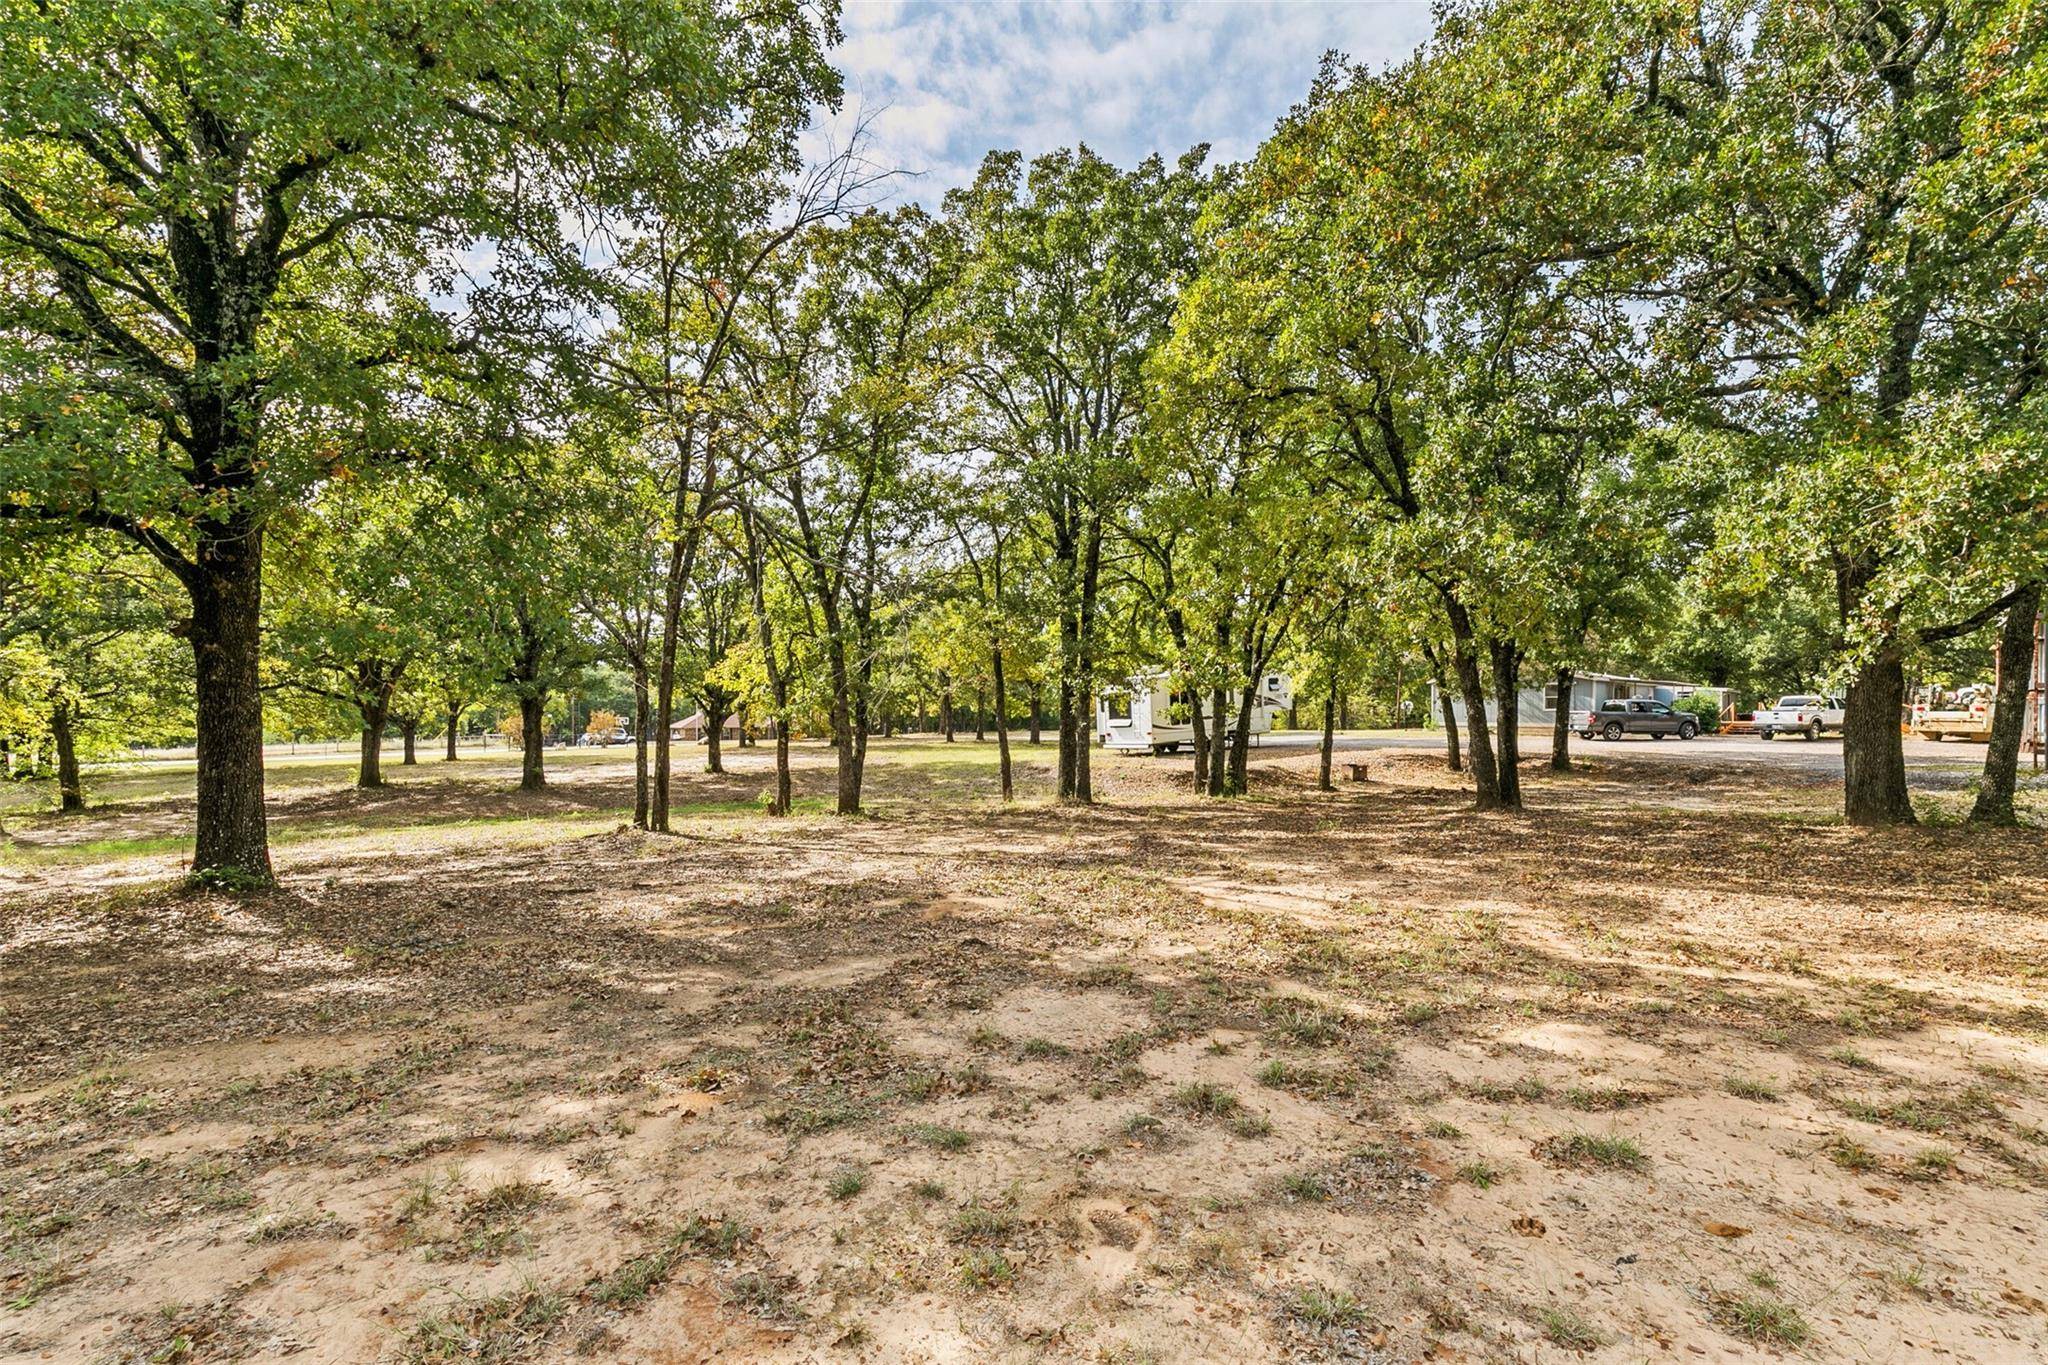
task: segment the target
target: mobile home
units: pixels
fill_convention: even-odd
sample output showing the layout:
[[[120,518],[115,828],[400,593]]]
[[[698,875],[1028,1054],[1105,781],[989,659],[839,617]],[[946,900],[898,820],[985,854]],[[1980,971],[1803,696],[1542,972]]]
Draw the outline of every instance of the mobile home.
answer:
[[[1725,722],[1734,718],[1732,693],[1726,689],[1680,681],[1583,672],[1574,676],[1570,697],[1563,700],[1572,715],[1597,710],[1602,703],[1613,700],[1653,700],[1668,703],[1700,691],[1715,696]],[[1548,726],[1554,723],[1560,698],[1555,682],[1541,686],[1520,688],[1516,700],[1517,718],[1524,727]],[[1453,714],[1461,727],[1468,723],[1464,701],[1453,694]],[[1431,691],[1430,724],[1440,724],[1440,703],[1433,685]],[[1498,721],[1497,699],[1489,698],[1485,708],[1489,724]]]
[[[1185,690],[1175,690],[1168,674],[1158,671],[1135,676],[1124,685],[1105,687],[1098,698],[1096,733],[1105,748],[1126,752],[1172,753],[1193,744],[1195,707],[1199,705],[1205,723],[1212,722],[1207,696],[1198,697]],[[1262,676],[1250,718],[1249,735],[1267,734],[1273,727],[1274,717],[1293,703],[1291,680],[1284,673],[1270,672]],[[1239,692],[1230,692],[1228,725],[1234,730]]]

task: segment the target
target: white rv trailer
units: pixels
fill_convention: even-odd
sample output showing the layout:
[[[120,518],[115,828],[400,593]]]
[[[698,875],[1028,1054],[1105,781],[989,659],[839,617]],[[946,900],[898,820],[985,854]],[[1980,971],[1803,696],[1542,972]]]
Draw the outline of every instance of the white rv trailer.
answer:
[[[1205,722],[1212,722],[1207,696],[1195,698],[1185,691],[1173,690],[1169,676],[1161,671],[1135,676],[1124,686],[1104,688],[1098,700],[1096,733],[1106,748],[1126,752],[1173,753],[1194,743],[1193,708],[1199,704]],[[1275,716],[1293,704],[1291,680],[1283,673],[1269,672],[1262,676],[1251,712],[1248,734],[1265,734],[1272,729]],[[1234,689],[1228,695],[1228,728],[1234,732],[1240,693]]]

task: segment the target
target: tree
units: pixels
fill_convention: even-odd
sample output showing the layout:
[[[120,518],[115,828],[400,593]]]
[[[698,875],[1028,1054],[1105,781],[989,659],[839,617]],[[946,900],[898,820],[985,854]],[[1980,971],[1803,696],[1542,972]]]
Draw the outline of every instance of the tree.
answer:
[[[814,13],[792,0],[739,9],[681,0],[624,6],[607,0],[420,7],[383,0],[337,9],[210,3],[138,7],[121,0],[9,5],[0,28],[0,271],[5,279],[0,427],[0,515],[62,522],[125,538],[153,555],[188,594],[200,731],[195,872],[268,883],[258,670],[265,532],[272,513],[300,502],[336,469],[321,431],[372,421],[387,389],[437,367],[492,374],[482,358],[559,334],[569,315],[554,304],[580,282],[580,257],[566,243],[571,198],[585,216],[679,186],[716,196],[692,171],[761,107],[763,88],[798,91],[797,104],[826,89]],[[508,285],[456,278],[462,248],[489,239]]]
[[[2038,454],[1987,477],[1974,458],[2024,414],[2041,347],[2038,272],[2041,220],[2039,114],[2013,115],[2040,94],[2044,29],[2037,6],[1869,1],[1821,8],[1755,0],[1700,21],[1683,18],[1645,37],[1623,65],[1645,129],[1637,165],[1664,193],[1646,200],[1644,223],[1670,257],[1661,345],[1674,364],[1692,369],[1709,408],[1699,416],[1741,436],[1757,492],[1727,521],[1742,551],[1787,573],[1825,575],[1834,602],[1837,644],[1848,677],[1843,810],[1853,825],[1912,823],[1899,724],[1908,662],[1919,649],[1980,627],[2011,602],[2016,567],[1997,545],[2007,528],[2030,523],[2023,488]],[[2012,285],[2013,307],[1992,307],[1990,281]]]
[[[763,710],[773,723],[775,743],[775,786],[769,809],[771,815],[789,815],[794,795],[789,764],[789,734],[800,698],[798,681],[813,672],[815,638],[810,613],[797,585],[798,572],[790,557],[788,537],[770,526],[754,502],[742,498],[737,509],[738,534],[734,548],[739,549],[748,584],[754,635],[751,649],[732,651],[720,668],[721,676],[737,691],[757,681],[749,664],[758,665],[758,685],[765,695]]]
[[[919,209],[859,215],[841,228],[812,228],[798,250],[775,262],[756,283],[739,365],[749,418],[733,435],[762,491],[755,503],[752,530],[779,538],[816,619],[813,633],[823,651],[837,769],[837,813],[859,812],[872,710],[874,669],[881,650],[893,551],[914,529],[912,504],[900,497],[916,439],[948,378],[938,342],[948,234]],[[772,497],[778,505],[773,519],[760,515],[760,501]]]
[[[2043,600],[2043,586],[2038,580],[2026,585],[2007,608],[1999,642],[1999,678],[1984,774],[1969,817],[1975,823],[2016,824],[2015,794],[2019,755],[2026,724],[2030,684],[2034,672],[2037,633]]]
[[[287,584],[267,622],[273,680],[266,688],[288,688],[349,706],[360,720],[359,788],[382,787],[381,754],[386,729],[400,703],[400,689],[410,669],[447,630],[452,614],[450,600],[429,568],[409,491],[393,478],[369,488],[354,480],[338,480],[302,511],[284,511],[273,519],[273,572]]]
[[[646,827],[669,832],[670,746],[685,600],[711,520],[728,501],[726,485],[732,475],[714,408],[726,374],[741,308],[775,257],[813,228],[851,210],[880,176],[862,158],[863,129],[846,146],[789,184],[797,169],[795,138],[815,100],[837,96],[837,79],[812,48],[786,78],[766,63],[745,133],[725,147],[715,175],[701,175],[681,201],[659,200],[659,210],[617,257],[610,298],[617,320],[599,356],[601,378],[640,423],[639,446],[650,455],[660,451],[656,479],[664,490],[664,569],[656,644],[653,776]],[[783,213],[771,223],[771,215],[784,197]]]
[[[659,633],[665,578],[664,492],[656,461],[631,438],[613,436],[587,443],[580,453],[587,479],[576,499],[586,516],[578,525],[578,545],[588,564],[579,606],[601,637],[600,656],[628,670],[634,693],[632,731],[635,754],[634,826],[650,829],[652,803],[650,752],[655,715],[652,704],[654,672],[664,654]]]
[[[972,185],[948,195],[945,208],[962,235],[964,268],[955,303],[966,335],[964,376],[986,418],[974,443],[997,459],[1017,462],[1034,509],[1031,534],[1041,541],[1059,629],[1059,798],[1090,802],[1089,747],[1105,537],[1129,490],[1131,444],[1144,420],[1144,360],[1166,335],[1181,285],[1193,269],[1192,227],[1210,182],[1199,171],[1208,149],[1193,149],[1170,167],[1156,155],[1124,173],[1083,147],[1046,154],[1026,168],[1017,153],[991,152]]]
[[[691,610],[684,620],[691,651],[685,670],[695,701],[705,720],[706,772],[723,773],[722,729],[741,702],[741,694],[728,685],[718,667],[728,653],[750,634],[752,624],[747,608],[750,589],[738,556],[730,552],[723,537],[714,536],[698,559]]]
[[[59,814],[79,814],[87,805],[81,758],[125,745],[188,735],[190,721],[178,705],[177,690],[188,679],[162,627],[175,587],[144,554],[117,546],[44,537],[17,545],[0,562],[0,736],[6,739],[11,768],[18,748],[35,754],[47,740],[48,770],[55,778]]]
[[[1182,654],[1180,673],[1192,688],[1207,685],[1209,728],[1196,736],[1198,784],[1215,796],[1245,793],[1251,716],[1269,663],[1282,646],[1304,596],[1328,571],[1339,524],[1339,502],[1309,465],[1301,432],[1280,422],[1275,408],[1240,384],[1216,383],[1205,357],[1170,346],[1156,356],[1152,428],[1140,446],[1143,491],[1122,534],[1138,546],[1161,576],[1159,596],[1170,635]],[[1203,709],[1190,708],[1199,726]]]

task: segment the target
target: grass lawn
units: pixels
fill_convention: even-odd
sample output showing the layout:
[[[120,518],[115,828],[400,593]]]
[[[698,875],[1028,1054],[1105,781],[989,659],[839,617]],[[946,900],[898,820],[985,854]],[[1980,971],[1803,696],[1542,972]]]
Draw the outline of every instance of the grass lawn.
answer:
[[[1190,795],[1185,761],[1095,755],[1099,807],[1053,804],[1049,749],[1018,744],[1020,801],[996,799],[993,744],[876,741],[865,817],[830,816],[830,753],[799,745],[795,816],[761,815],[769,755],[728,749],[728,774],[679,773],[674,838],[631,831],[631,750],[549,750],[549,791],[518,793],[516,754],[387,765],[388,789],[355,791],[351,757],[282,759],[269,776],[278,893],[245,899],[182,890],[191,768],[168,763],[97,773],[87,815],[60,821],[10,790],[0,853],[0,1358],[68,1360],[784,1360],[1753,1359],[1759,1349],[1833,1358],[2032,1360],[2047,1354],[2048,852],[2040,830],[1849,830],[1825,779],[1751,766],[1704,769],[1595,748],[1566,776],[1529,766],[1527,815],[1481,819],[1429,749],[1373,752],[1372,782],[1316,793],[1312,752],[1256,754],[1251,797],[1217,804]]]

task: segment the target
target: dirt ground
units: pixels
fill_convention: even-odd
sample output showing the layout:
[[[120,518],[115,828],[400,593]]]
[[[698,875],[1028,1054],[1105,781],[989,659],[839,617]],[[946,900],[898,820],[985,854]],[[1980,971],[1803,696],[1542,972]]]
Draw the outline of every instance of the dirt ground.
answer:
[[[1048,750],[1024,751],[1023,801],[999,805],[988,746],[877,743],[870,817],[762,816],[763,754],[730,754],[731,775],[683,779],[678,838],[630,832],[628,755],[562,755],[550,794],[521,797],[503,760],[395,769],[389,791],[354,793],[341,766],[300,773],[273,794],[280,892],[245,900],[177,889],[184,795],[139,795],[70,822],[11,814],[0,847],[0,1359],[68,1361],[893,1360],[2043,1360],[2048,1351],[2048,847],[2041,830],[1967,830],[1937,794],[1928,828],[1884,835],[1843,828],[1819,778],[1651,762],[1596,748],[1567,776],[1530,768],[1527,815],[1481,818],[1432,752],[1371,753],[1371,781],[1317,794],[1308,753],[1265,758],[1248,800],[1199,801],[1176,763],[1098,757],[1102,805],[1068,810],[1046,800]],[[803,749],[800,791],[829,789],[828,754]]]

